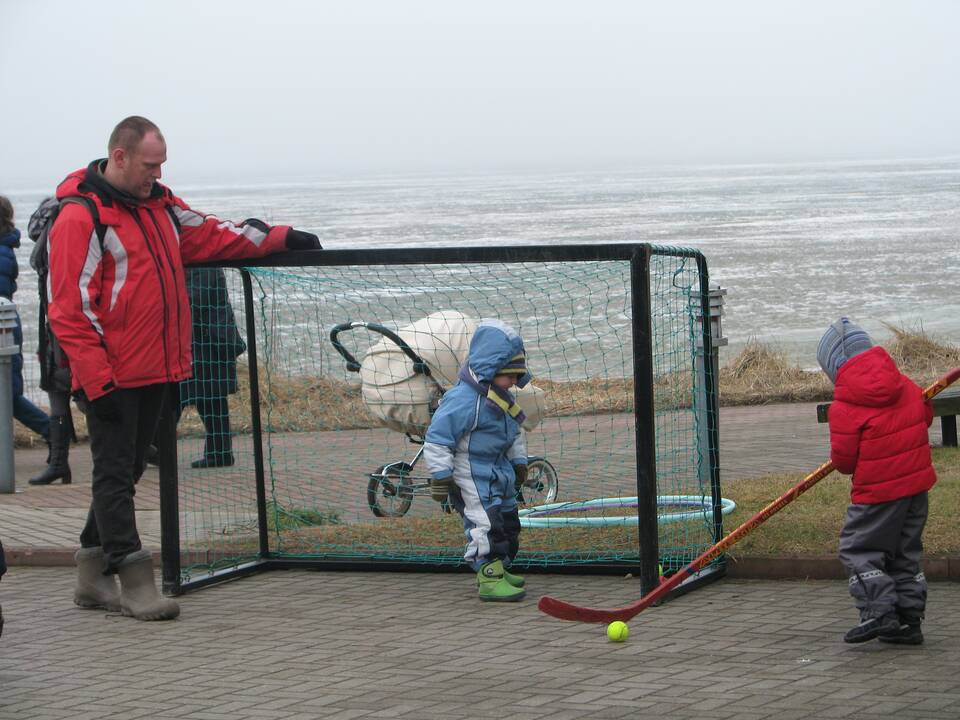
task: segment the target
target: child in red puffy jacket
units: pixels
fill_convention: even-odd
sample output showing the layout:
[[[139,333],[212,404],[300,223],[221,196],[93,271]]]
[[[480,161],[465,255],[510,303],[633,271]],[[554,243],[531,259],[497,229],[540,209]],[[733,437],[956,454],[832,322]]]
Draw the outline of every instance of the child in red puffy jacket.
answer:
[[[867,333],[843,316],[828,329],[818,345],[817,362],[835,385],[834,400],[829,409],[831,459],[841,473],[852,474],[851,504],[846,512],[839,544],[839,557],[849,575],[849,589],[860,612],[860,623],[845,634],[844,641],[855,644],[876,638],[889,643],[919,645],[924,641],[921,629],[928,587],[920,566],[922,535],[928,512],[927,492],[937,480],[931,459],[928,430],[933,418],[932,404],[924,399],[921,388],[901,373],[888,353],[881,347],[875,347]]]

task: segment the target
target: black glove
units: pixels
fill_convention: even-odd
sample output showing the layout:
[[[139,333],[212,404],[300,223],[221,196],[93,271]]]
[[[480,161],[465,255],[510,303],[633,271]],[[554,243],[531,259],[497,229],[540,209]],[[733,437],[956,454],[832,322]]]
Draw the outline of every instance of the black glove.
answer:
[[[287,248],[291,250],[311,250],[322,249],[319,238],[314,234],[290,228],[285,239]]]
[[[527,464],[518,464],[513,466],[515,473],[515,491],[520,492],[527,480],[528,468]]]
[[[115,392],[111,391],[104,395],[97,398],[90,403],[96,418],[102,422],[111,423],[119,423],[122,419],[120,405],[116,396]]]
[[[430,486],[431,496],[433,500],[441,503],[447,501],[449,493],[452,491],[454,484],[452,478],[449,477],[441,480],[434,478],[430,478]]]

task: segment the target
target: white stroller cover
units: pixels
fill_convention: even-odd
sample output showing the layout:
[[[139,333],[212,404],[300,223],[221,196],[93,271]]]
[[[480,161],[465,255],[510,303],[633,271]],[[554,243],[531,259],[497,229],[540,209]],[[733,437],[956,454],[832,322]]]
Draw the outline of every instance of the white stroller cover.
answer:
[[[395,332],[430,368],[431,378],[414,372],[413,362],[395,342],[384,337],[368,349],[361,363],[360,371],[362,399],[369,411],[391,429],[420,436],[425,433],[443,392],[457,383],[459,370],[468,357],[470,341],[479,321],[456,311],[439,311],[400,329]],[[540,423],[545,407],[543,391],[530,383],[524,388],[516,390],[515,395],[526,416],[523,428],[531,431]]]

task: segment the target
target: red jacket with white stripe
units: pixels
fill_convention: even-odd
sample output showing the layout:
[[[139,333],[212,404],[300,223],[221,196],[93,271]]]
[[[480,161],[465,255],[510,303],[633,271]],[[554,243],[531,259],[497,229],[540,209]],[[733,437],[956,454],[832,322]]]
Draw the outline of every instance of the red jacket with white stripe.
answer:
[[[89,208],[77,203],[64,203],[49,236],[49,319],[54,333],[69,359],[74,391],[82,390],[91,401],[113,390],[184,380],[191,376],[191,314],[184,278],[184,264],[210,260],[258,257],[284,250],[288,226],[269,227],[257,219],[238,225],[196,212],[164,186],[156,182],[150,199],[140,201],[108,184],[99,171],[101,161],[94,161],[88,168],[71,173],[57,188],[57,197],[84,196],[96,204],[100,222],[107,228],[101,246]]]
[[[900,372],[886,350],[878,346],[855,356],[842,365],[837,374],[834,396],[828,415],[831,438],[831,459],[841,473],[852,474],[852,502],[858,504],[877,504],[911,496],[930,489],[937,480],[932,464],[928,430],[933,418],[932,404],[924,399],[921,388]]]

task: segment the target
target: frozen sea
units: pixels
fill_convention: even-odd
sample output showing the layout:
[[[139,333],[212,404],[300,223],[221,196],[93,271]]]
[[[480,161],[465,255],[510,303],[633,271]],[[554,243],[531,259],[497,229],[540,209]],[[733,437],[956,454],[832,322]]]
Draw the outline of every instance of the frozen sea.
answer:
[[[880,338],[887,336],[884,321],[920,329],[954,343],[960,341],[960,157],[920,160],[661,168],[560,173],[411,175],[287,182],[249,181],[174,185],[174,190],[196,209],[235,220],[254,216],[316,232],[326,248],[451,246],[513,244],[643,242],[700,249],[707,257],[712,281],[728,289],[723,329],[730,342],[727,358],[751,338],[776,343],[803,365],[814,368],[816,341],[828,324],[840,314],[848,314]],[[29,344],[36,280],[26,261],[33,243],[26,239],[20,251],[22,277],[16,299],[21,305]],[[28,216],[47,192],[43,188],[3,189],[15,204],[18,225],[24,233]]]

